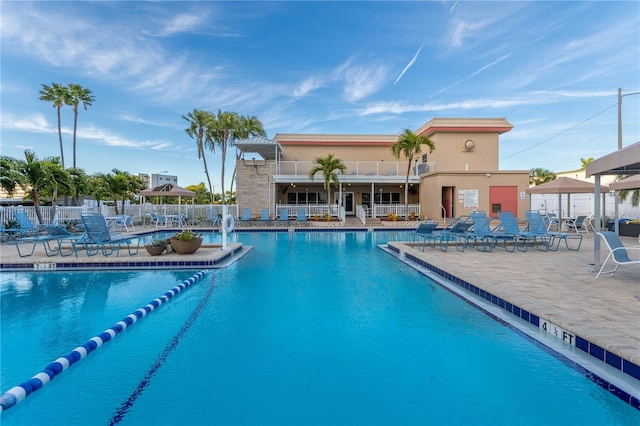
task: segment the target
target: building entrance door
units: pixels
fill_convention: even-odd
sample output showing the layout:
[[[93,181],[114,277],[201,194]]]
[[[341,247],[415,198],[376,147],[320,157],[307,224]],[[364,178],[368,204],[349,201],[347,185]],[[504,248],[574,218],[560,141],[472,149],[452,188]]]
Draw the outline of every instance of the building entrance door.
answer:
[[[354,192],[342,192],[342,206],[344,207],[346,215],[351,215],[351,216],[355,215],[354,202]],[[336,192],[335,195],[335,201],[337,204],[340,194]]]

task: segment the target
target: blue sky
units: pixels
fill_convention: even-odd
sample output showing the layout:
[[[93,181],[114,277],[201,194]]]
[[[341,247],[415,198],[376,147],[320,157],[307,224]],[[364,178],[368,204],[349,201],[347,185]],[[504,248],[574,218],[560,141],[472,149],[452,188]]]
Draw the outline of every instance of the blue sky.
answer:
[[[640,95],[630,95],[640,90],[640,1],[498,2],[456,1],[392,2],[213,2],[21,2],[1,1],[1,154],[23,159],[25,148],[35,151],[40,158],[59,155],[56,114],[50,103],[38,100],[42,83],[76,83],[92,90],[96,100],[88,110],[80,110],[78,134],[78,166],[91,173],[120,169],[135,173],[167,172],[179,176],[179,185],[185,186],[205,181],[202,163],[197,157],[195,142],[186,135],[183,116],[194,109],[233,111],[261,119],[269,138],[278,133],[398,134],[405,128],[416,129],[433,117],[505,117],[515,128],[501,137],[500,169],[523,170],[539,167],[561,172],[580,168],[580,158],[599,157],[617,149],[617,88],[623,90],[623,147],[640,140]],[[71,165],[73,114],[69,106],[62,113],[65,161]],[[214,183],[219,183],[220,157],[211,153],[207,157]]]

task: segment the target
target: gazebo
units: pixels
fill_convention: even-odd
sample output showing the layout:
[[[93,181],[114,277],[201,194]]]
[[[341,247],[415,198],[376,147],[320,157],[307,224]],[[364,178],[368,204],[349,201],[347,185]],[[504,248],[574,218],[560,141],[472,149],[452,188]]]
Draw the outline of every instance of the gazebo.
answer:
[[[193,199],[197,194],[193,191],[188,190],[179,186],[168,183],[157,187],[144,190],[139,193],[140,196],[145,197],[151,197],[155,196],[160,197],[178,197],[178,214],[181,210],[181,197],[190,197]]]

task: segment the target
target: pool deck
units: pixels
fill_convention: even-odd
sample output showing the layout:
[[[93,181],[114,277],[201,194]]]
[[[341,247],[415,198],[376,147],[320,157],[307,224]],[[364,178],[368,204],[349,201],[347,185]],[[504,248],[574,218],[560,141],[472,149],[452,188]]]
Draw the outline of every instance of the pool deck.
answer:
[[[581,337],[603,349],[606,354],[613,354],[640,367],[640,265],[621,266],[614,276],[603,274],[596,282],[595,273],[591,272],[594,254],[594,234],[584,234],[580,251],[569,251],[563,246],[556,252],[544,252],[531,248],[526,252],[507,252],[497,248],[490,252],[482,252],[469,247],[462,253],[451,247],[446,253],[437,248],[426,247],[423,253],[408,242],[392,241],[387,244],[405,255],[410,255],[498,297],[564,330]],[[90,257],[46,257],[40,244],[33,256],[20,258],[13,244],[1,243],[0,248],[0,263],[5,264],[26,264],[60,262],[69,263],[90,261],[97,266],[109,264],[109,268],[119,268],[118,263],[143,262],[152,262],[146,269],[155,269],[153,262],[169,262],[161,267],[169,268],[175,262],[193,261],[212,262],[228,255],[217,246],[203,247],[192,255],[165,254],[152,258],[142,246],[137,256],[122,255],[118,258],[99,255]],[[639,246],[637,238],[621,237],[625,246]],[[234,253],[246,252],[249,248],[243,248],[241,244],[235,243],[229,245]],[[601,243],[601,262],[605,257],[608,249]],[[610,358],[608,363],[621,361]]]

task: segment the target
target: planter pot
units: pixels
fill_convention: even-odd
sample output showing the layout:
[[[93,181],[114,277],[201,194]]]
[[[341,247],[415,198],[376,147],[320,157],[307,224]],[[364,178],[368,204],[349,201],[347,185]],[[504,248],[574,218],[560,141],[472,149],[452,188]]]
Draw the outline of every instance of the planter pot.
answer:
[[[180,254],[192,254],[196,252],[200,247],[202,243],[202,238],[198,238],[193,240],[185,241],[178,240],[174,238],[170,238],[170,243],[174,252]]]
[[[161,255],[164,251],[165,250],[165,246],[156,246],[146,245],[145,248],[150,255],[153,256]]]

